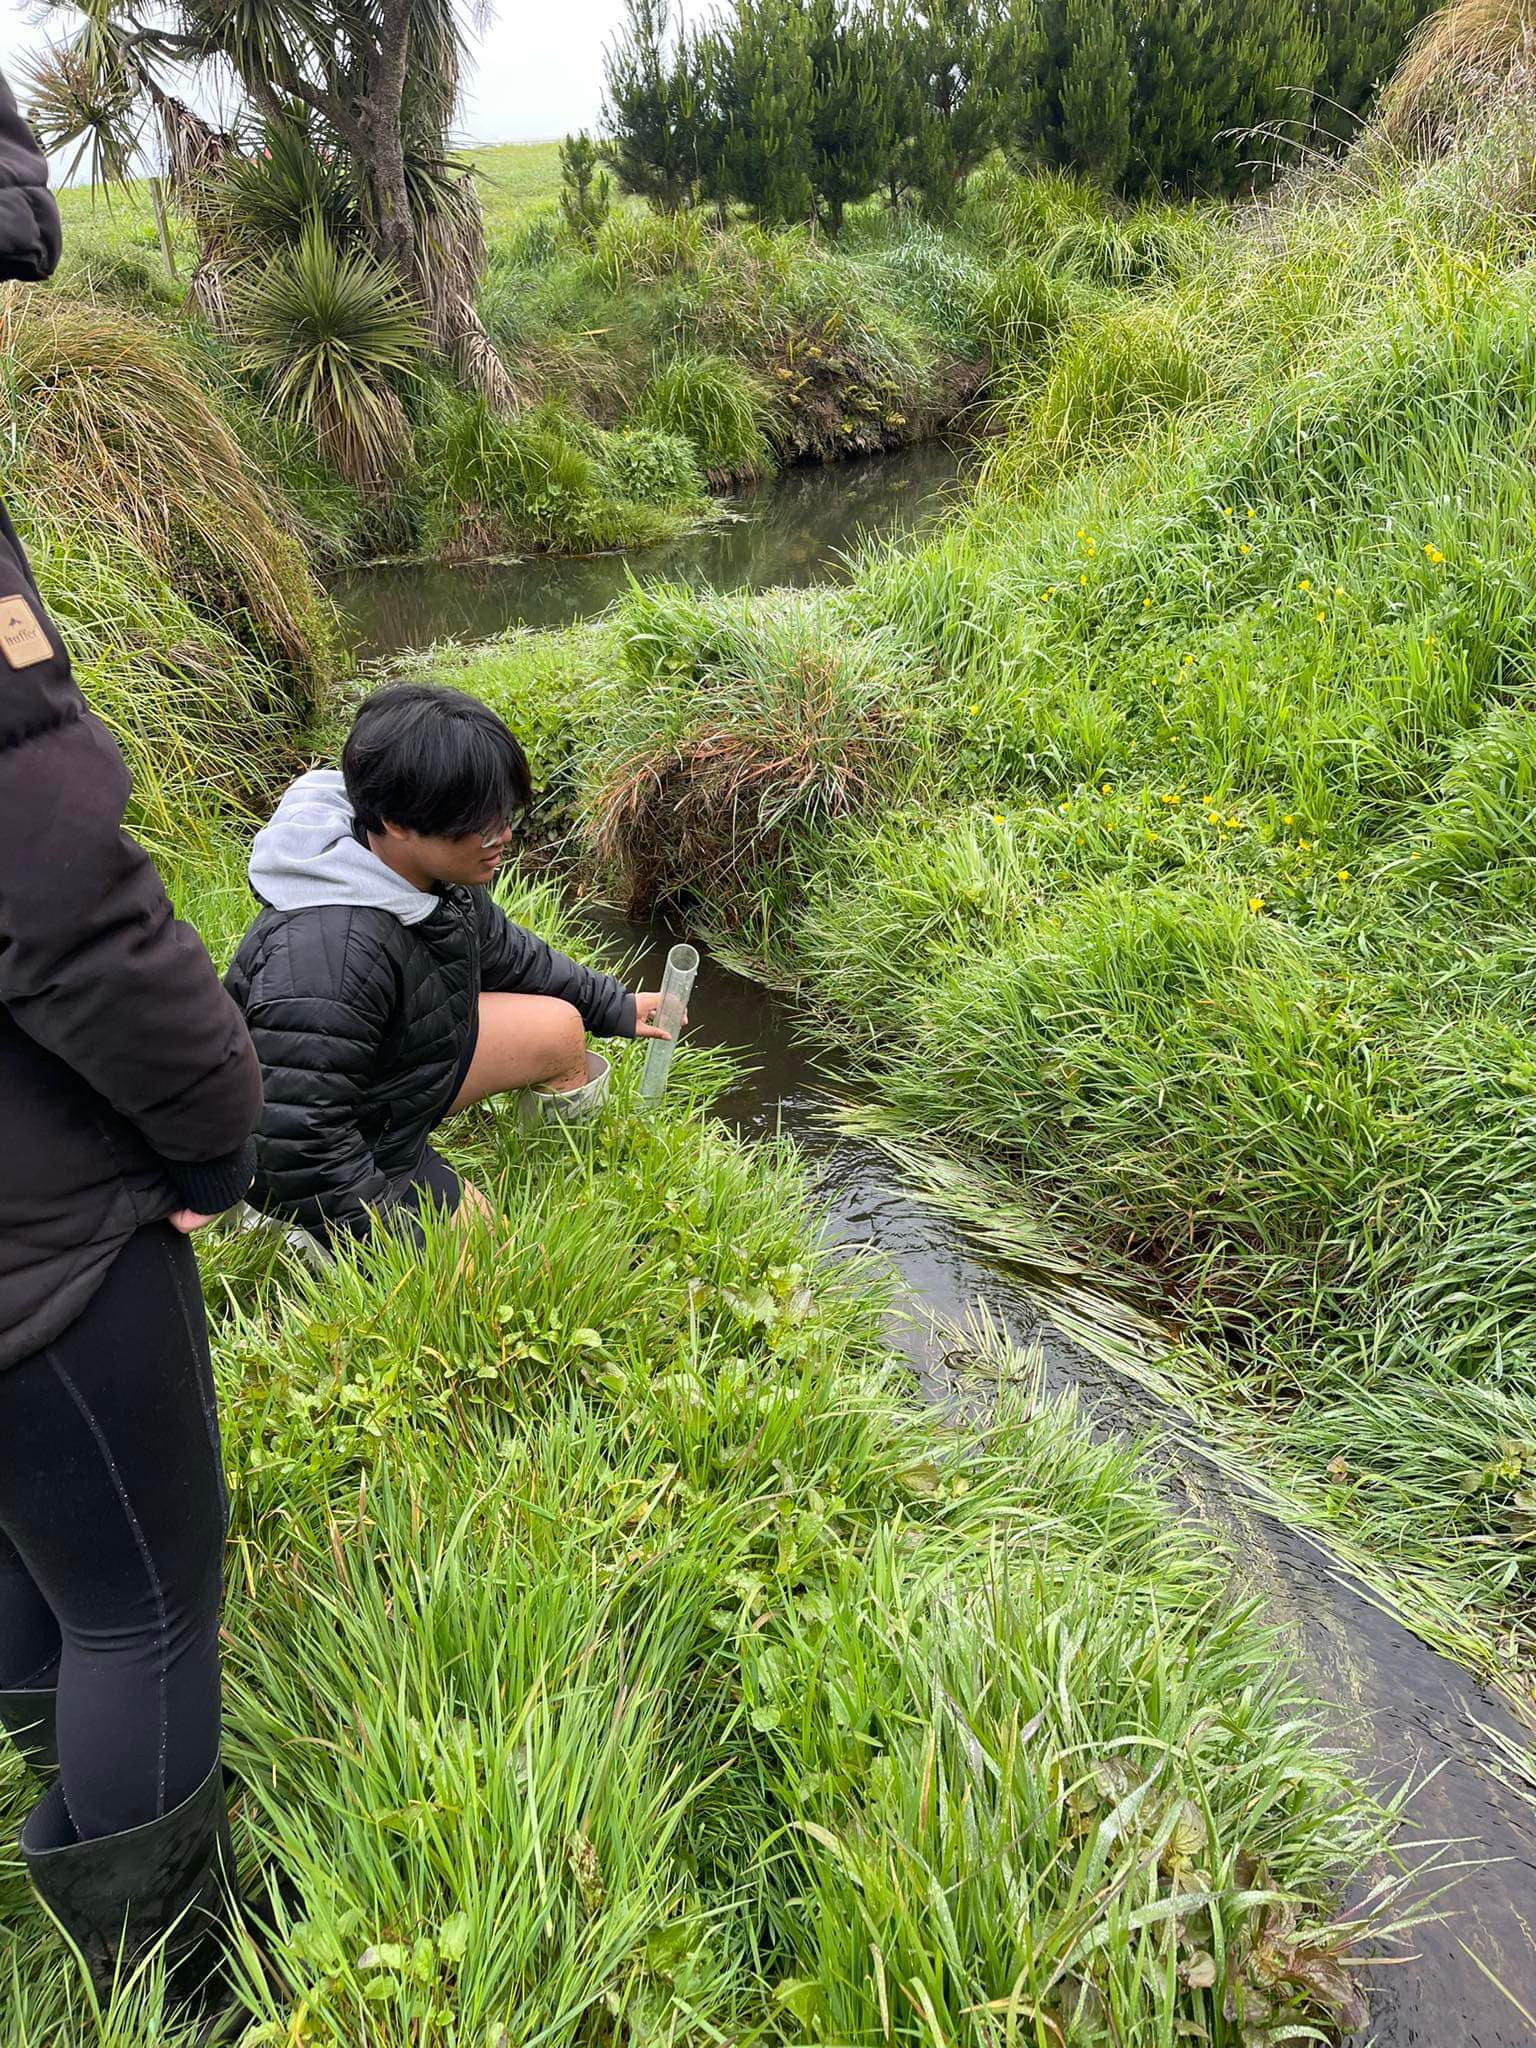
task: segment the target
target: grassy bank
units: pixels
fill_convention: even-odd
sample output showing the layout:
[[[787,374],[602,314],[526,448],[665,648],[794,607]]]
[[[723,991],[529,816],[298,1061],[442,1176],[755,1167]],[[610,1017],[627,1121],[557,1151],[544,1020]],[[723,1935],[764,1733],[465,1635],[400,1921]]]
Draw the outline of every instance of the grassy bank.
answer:
[[[1152,2042],[1183,2020],[1235,2045],[1263,2014],[1346,2020],[1356,2012],[1331,1887],[1369,1858],[1373,1823],[1251,1614],[1226,1600],[1221,1558],[1173,1527],[1127,1451],[1093,1443],[1070,1409],[1014,1403],[982,1437],[935,1428],[882,1355],[874,1276],[817,1252],[800,1174],[788,1157],[743,1152],[704,1120],[715,1069],[695,1058],[661,1121],[633,1117],[626,1068],[615,1113],[591,1139],[531,1146],[488,1119],[456,1132],[455,1151],[495,1193],[497,1223],[467,1244],[440,1234],[421,1263],[389,1257],[312,1282],[227,1238],[205,1248],[234,1493],[229,1722],[246,1851],[286,1886],[247,2041],[338,2043],[776,2039],[975,2041],[1020,2038]],[[96,2038],[12,1867],[7,1869],[0,1958],[9,2037],[38,2043]],[[125,2048],[157,2039],[152,1987],[142,2010],[130,1998],[102,2035]],[[534,895],[521,904],[547,930],[554,906]]]
[[[872,1269],[822,1249],[804,1178],[787,1151],[745,1148],[708,1120],[722,1062],[685,1049],[663,1113],[637,1116],[629,1057],[602,1125],[536,1141],[484,1112],[453,1127],[449,1149],[493,1195],[494,1221],[467,1238],[439,1230],[419,1260],[390,1250],[310,1276],[270,1239],[216,1231],[201,1241],[232,1486],[227,1725],[240,1853],[269,1937],[247,1964],[245,2048],[767,2041],[1150,2044],[1191,2032],[1230,2048],[1293,2023],[1330,2030],[1356,2023],[1359,1920],[1344,1917],[1340,1889],[1378,1862],[1383,1825],[1208,1540],[1173,1524],[1130,1450],[1094,1440],[1072,1408],[1015,1394],[984,1430],[919,1413],[881,1335],[884,1288]],[[137,761],[136,820],[155,840],[179,908],[226,957],[250,912],[241,870],[252,817],[229,736],[260,731],[273,769],[294,744],[306,666],[256,600],[292,556],[275,527],[245,568],[248,604],[218,624],[209,595],[241,559],[209,515],[199,544],[152,557],[103,515],[91,530],[116,595],[83,664]],[[7,1851],[0,1853],[0,2036],[38,2048],[175,2044],[151,1973],[96,2017]],[[30,492],[19,507],[67,631],[87,640],[69,538]],[[202,695],[154,667],[187,618],[215,652]],[[585,945],[551,896],[525,884],[510,900],[540,930]],[[0,1760],[6,1841],[29,1795],[10,1757]],[[288,585],[290,626],[310,616],[303,578]],[[91,440],[60,444],[88,472]],[[237,464],[226,490],[261,481]]]
[[[305,513],[312,549],[336,560],[393,552],[467,557],[511,550],[583,551],[661,541],[708,514],[710,493],[793,465],[894,448],[952,426],[981,427],[995,401],[1009,402],[1071,313],[1091,310],[1108,287],[1132,285],[1195,261],[1209,230],[1189,209],[1140,208],[1125,214],[1062,179],[1013,177],[998,163],[977,174],[954,218],[937,225],[872,204],[855,212],[835,245],[805,230],[774,232],[704,213],[662,218],[626,202],[584,237],[562,222],[553,146],[521,145],[476,154],[488,239],[478,310],[518,392],[519,409],[500,418],[432,369],[396,380],[407,426],[393,473],[367,492],[343,482],[310,431],[273,412],[274,381],[237,333],[217,339],[181,309],[196,251],[177,234],[178,280],[168,277],[154,217],[141,187],[102,201],[79,189],[65,193],[66,257],[59,289],[109,315],[122,308],[159,327],[214,395],[235,431]],[[293,343],[337,312],[295,312],[289,291],[285,316]],[[272,208],[285,203],[280,175],[273,171]]]
[[[693,896],[734,945],[819,1001],[887,1129],[964,1161],[972,1206],[1023,1245],[1047,1233],[1153,1292],[1181,1337],[1162,1374],[1233,1457],[1347,1546],[1440,1641],[1529,1678],[1536,1380],[1528,1269],[1532,611],[1528,215],[1509,199],[1524,130],[1499,129],[1422,172],[1356,161],[1189,252],[1186,239],[1134,291],[1098,297],[1016,381],[1007,435],[973,508],[924,547],[872,556],[847,590],[740,601],[659,588],[635,595],[612,624],[543,648],[513,643],[470,666],[470,679],[533,720],[554,780],[584,814],[596,858],[640,901]]]

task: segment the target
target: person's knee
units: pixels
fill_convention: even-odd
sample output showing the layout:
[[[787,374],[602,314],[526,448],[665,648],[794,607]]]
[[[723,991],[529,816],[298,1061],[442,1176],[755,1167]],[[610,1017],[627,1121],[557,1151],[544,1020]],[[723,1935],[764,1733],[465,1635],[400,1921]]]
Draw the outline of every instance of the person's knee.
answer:
[[[575,1085],[585,1078],[586,1054],[585,1026],[580,1014],[571,1003],[551,997],[545,1033],[545,1083]]]

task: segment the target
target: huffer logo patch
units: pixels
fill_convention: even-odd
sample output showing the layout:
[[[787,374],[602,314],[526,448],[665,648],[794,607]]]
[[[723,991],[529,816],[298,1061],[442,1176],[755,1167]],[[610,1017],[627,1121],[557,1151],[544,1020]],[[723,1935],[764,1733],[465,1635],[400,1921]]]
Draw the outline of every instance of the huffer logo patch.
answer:
[[[12,669],[21,669],[49,659],[52,653],[51,645],[29,603],[20,595],[0,597],[0,653]]]

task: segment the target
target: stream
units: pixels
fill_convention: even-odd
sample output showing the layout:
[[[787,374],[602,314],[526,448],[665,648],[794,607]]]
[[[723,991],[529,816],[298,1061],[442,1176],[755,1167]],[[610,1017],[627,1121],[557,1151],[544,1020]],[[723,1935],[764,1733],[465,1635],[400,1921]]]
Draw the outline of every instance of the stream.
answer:
[[[1262,1596],[1265,1618],[1285,1636],[1305,1687],[1342,1712],[1342,1738],[1363,1780],[1388,1795],[1415,1784],[1400,1842],[1406,1863],[1435,1865],[1419,1889],[1428,1898],[1455,1876],[1454,1894],[1366,1971],[1373,2020],[1358,2041],[1382,2048],[1527,2048],[1536,2041],[1536,1806],[1500,1779],[1500,1739],[1523,1751],[1531,1738],[1501,1699],[1382,1610],[1371,1594],[1318,1544],[1276,1520],[1188,1440],[1186,1423],[1070,1334],[1084,1319],[1050,1275],[991,1257],[956,1221],[901,1189],[891,1159],[874,1144],[842,1133],[830,1114],[826,1059],[814,1065],[795,1006],[705,956],[691,1004],[691,1039],[746,1052],[752,1071],[719,1103],[719,1114],[748,1137],[791,1136],[814,1170],[832,1241],[874,1253],[894,1271],[904,1308],[891,1333],[929,1400],[952,1405],[959,1394],[948,1332],[982,1308],[1019,1348],[1038,1348],[1048,1392],[1076,1391],[1095,1425],[1149,1440],[1176,1510],[1213,1528],[1234,1553],[1239,1587]],[[840,556],[861,534],[904,533],[938,518],[959,462],[951,450],[930,448],[834,469],[793,473],[734,507],[731,522],[637,557],[358,571],[335,592],[369,656],[523,626],[556,626],[605,608],[625,587],[630,570],[731,587],[813,582],[838,573]],[[639,962],[654,987],[672,934],[606,912],[594,916],[615,953]],[[1105,1298],[1106,1324],[1120,1312]]]

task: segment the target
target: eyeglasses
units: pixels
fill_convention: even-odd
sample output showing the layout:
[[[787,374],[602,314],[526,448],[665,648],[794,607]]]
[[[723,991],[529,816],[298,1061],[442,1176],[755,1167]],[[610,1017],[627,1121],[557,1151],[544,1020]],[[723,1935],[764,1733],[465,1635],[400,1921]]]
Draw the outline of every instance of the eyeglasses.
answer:
[[[516,828],[513,821],[507,820],[500,823],[489,832],[477,835],[481,850],[490,851],[504,845],[513,835]]]

